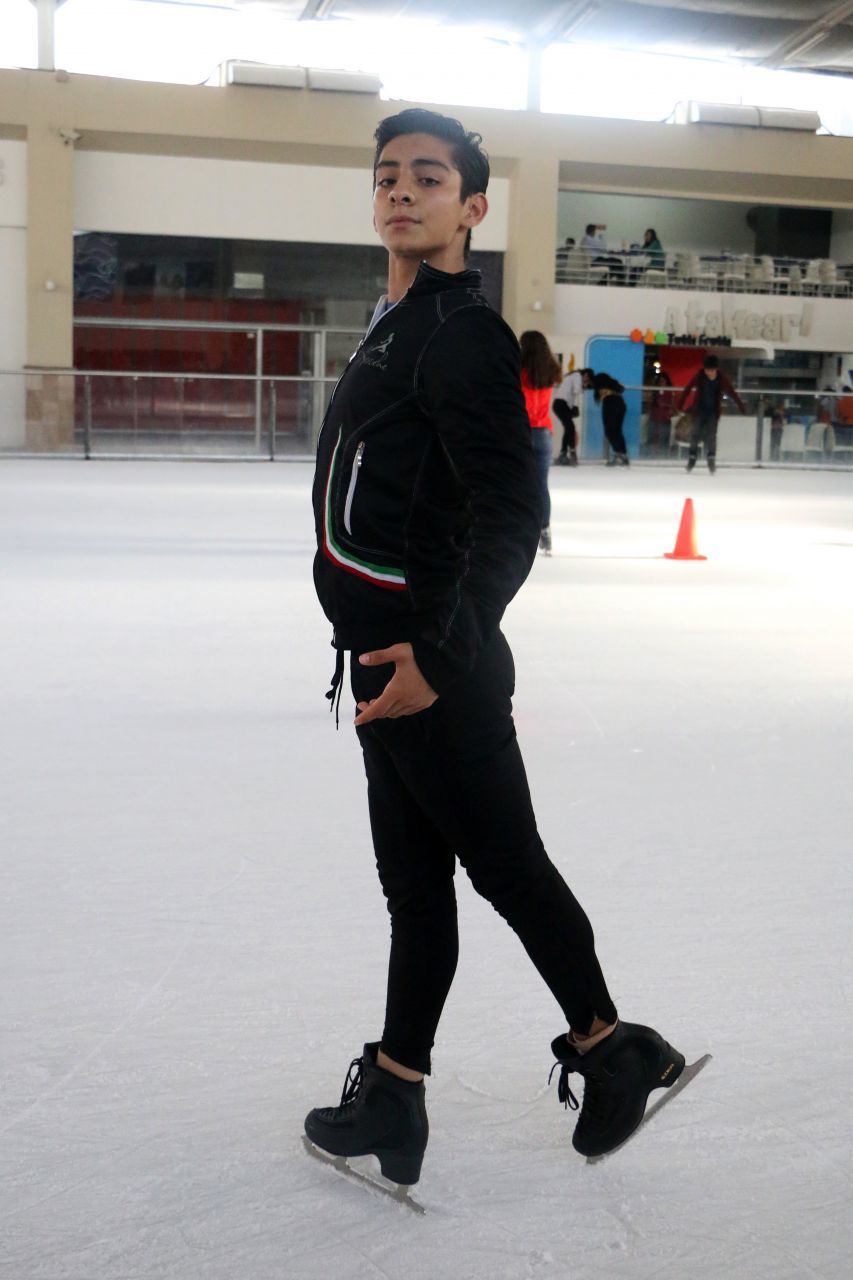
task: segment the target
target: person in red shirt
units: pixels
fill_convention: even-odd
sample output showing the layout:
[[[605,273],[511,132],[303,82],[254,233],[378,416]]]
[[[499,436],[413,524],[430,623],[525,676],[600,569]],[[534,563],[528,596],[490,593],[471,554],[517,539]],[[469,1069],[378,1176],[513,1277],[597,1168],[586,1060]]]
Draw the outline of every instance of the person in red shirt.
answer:
[[[539,543],[540,551],[551,554],[552,544],[550,525],[551,502],[548,486],[548,474],[553,458],[553,426],[550,414],[551,402],[554,388],[561,380],[561,369],[544,335],[539,331],[525,331],[520,337],[521,367],[521,386],[531,427],[531,437],[539,474],[542,500],[541,530]]]

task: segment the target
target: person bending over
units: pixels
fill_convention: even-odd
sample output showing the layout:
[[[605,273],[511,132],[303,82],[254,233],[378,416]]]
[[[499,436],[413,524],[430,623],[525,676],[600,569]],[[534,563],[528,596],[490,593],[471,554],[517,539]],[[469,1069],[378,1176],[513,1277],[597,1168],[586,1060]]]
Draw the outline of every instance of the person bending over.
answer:
[[[594,399],[601,404],[603,428],[609,447],[609,454],[606,465],[629,466],[629,459],[623,429],[626,407],[623,396],[624,386],[604,371],[593,375]]]

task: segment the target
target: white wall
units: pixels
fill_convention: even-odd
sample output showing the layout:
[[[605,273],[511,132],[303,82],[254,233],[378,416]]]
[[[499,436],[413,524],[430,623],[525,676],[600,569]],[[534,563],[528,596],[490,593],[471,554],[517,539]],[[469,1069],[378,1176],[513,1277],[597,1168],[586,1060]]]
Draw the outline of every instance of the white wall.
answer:
[[[549,336],[560,350],[569,351],[568,342],[578,343],[578,334],[628,335],[633,329],[667,331],[668,309],[675,308],[679,314],[679,333],[704,332],[715,312],[723,334],[738,328],[732,335],[735,346],[739,337],[748,341],[764,340],[777,350],[831,351],[853,351],[853,304],[851,300],[719,293],[639,288],[631,290],[580,285],[557,285],[556,290],[554,332]],[[583,363],[583,351],[575,350],[576,362]]]
[[[75,157],[75,226],[82,230],[342,244],[377,244],[371,220],[371,176],[369,170],[225,160],[82,151]],[[489,188],[490,214],[474,235],[477,249],[505,251],[507,244],[509,180],[493,178]]]
[[[612,246],[642,242],[644,230],[650,227],[656,230],[665,249],[685,248],[707,250],[727,249],[748,254],[754,251],[755,236],[745,223],[749,205],[707,200],[696,200],[560,191],[558,197],[558,235],[560,244],[570,235],[580,242],[588,223],[604,223],[607,227],[605,237]]]
[[[0,370],[21,370],[26,357],[26,233],[27,211],[26,188],[26,146],[24,142],[0,141],[0,272]],[[23,375],[12,376],[0,372],[0,447],[22,445],[25,437],[25,391]]]

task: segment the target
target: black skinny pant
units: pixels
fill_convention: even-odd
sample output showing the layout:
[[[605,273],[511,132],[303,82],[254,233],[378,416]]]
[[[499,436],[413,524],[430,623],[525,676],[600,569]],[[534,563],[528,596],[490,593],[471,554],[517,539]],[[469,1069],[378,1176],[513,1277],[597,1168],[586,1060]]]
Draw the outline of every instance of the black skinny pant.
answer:
[[[626,404],[621,395],[611,394],[602,399],[602,419],[605,436],[612,451],[617,454],[627,454],[627,447],[623,432],[623,424],[626,413]]]
[[[617,1018],[597,959],[590,921],[547,855],[537,829],[511,712],[515,668],[506,638],[498,631],[458,688],[418,715],[374,721],[357,730],[364,754],[371,826],[378,870],[392,923],[385,1026],[380,1044],[387,1054],[410,1069],[428,1072],[435,1033],[457,965],[458,941],[454,873],[457,856],[477,889],[512,927],[573,1028],[585,1034],[597,1016],[611,1022]],[[361,668],[353,656],[352,687],[357,701],[379,696],[394,668]]]
[[[706,459],[714,460],[716,455],[717,435],[719,418],[715,415],[702,415],[695,411],[691,425],[688,457],[696,461],[700,444],[704,442]]]
[[[568,403],[558,398],[552,403],[552,410],[562,424],[563,432],[560,452],[564,457],[570,450],[575,451],[577,447],[577,431],[575,419],[569,407]]]

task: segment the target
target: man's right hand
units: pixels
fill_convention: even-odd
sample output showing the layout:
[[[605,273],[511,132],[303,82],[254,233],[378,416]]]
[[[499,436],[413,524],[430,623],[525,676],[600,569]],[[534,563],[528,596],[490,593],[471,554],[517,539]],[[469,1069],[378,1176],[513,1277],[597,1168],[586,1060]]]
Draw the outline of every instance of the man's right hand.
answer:
[[[354,723],[357,727],[379,718],[397,718],[418,713],[432,705],[439,697],[425,679],[415,661],[412,645],[406,642],[392,646],[384,650],[374,651],[360,655],[359,663],[366,666],[395,663],[395,672],[378,698],[356,704],[358,713]]]

